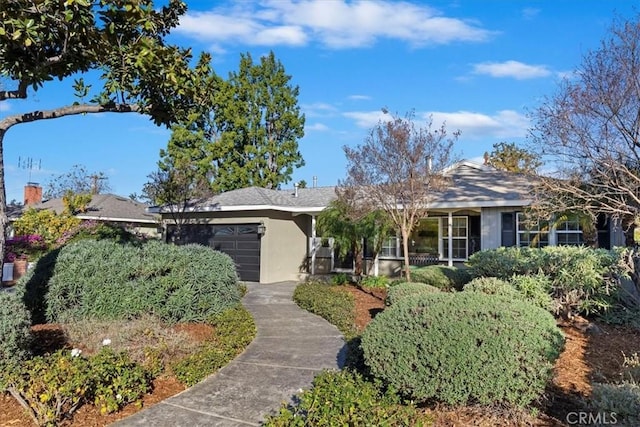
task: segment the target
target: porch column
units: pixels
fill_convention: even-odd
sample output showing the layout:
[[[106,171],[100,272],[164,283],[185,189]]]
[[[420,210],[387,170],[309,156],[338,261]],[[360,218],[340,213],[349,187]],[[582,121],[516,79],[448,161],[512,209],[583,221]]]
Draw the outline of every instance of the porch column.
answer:
[[[311,275],[315,275],[315,270],[316,250],[316,217],[315,215],[311,215]]]
[[[453,228],[452,224],[453,218],[452,212],[448,212],[448,225],[447,229],[448,237],[448,266],[453,266],[453,238],[452,234]]]

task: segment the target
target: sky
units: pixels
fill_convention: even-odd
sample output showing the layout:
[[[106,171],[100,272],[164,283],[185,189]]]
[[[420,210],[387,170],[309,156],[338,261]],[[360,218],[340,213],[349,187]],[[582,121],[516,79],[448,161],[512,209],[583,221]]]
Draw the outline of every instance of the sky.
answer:
[[[478,161],[500,141],[526,144],[531,112],[557,90],[560,80],[570,76],[588,52],[598,48],[616,17],[635,19],[634,1],[581,0],[535,1],[495,0],[414,1],[368,0],[358,1],[336,0],[205,1],[187,0],[189,10],[169,37],[170,43],[212,53],[215,73],[224,77],[237,70],[241,53],[250,53],[255,60],[272,50],[291,78],[291,84],[299,87],[298,103],[305,116],[305,135],[298,144],[306,165],[296,170],[286,188],[301,180],[323,186],[334,185],[345,177],[346,161],[342,147],[363,144],[369,130],[382,118],[382,108],[403,116],[413,110],[416,123],[426,127],[430,118],[435,128],[444,123],[448,132],[461,131],[453,150],[461,158]],[[135,114],[92,114],[16,125],[5,135],[4,148],[7,200],[23,201],[23,186],[30,181],[45,185],[54,176],[69,172],[76,165],[81,165],[91,172],[103,172],[108,178],[113,193],[125,196],[140,194],[148,175],[156,169],[160,149],[165,148],[171,131],[153,125],[147,117]],[[50,82],[36,92],[30,91],[28,99],[0,102],[0,117],[73,104],[72,79]],[[8,88],[12,82],[0,80]]]

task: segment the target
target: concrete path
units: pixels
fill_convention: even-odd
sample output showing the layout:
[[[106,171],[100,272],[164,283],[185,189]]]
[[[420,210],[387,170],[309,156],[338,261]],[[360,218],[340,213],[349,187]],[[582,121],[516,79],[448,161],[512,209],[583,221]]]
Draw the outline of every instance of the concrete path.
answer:
[[[270,285],[248,284],[248,292],[242,303],[253,314],[257,327],[257,336],[242,354],[217,373],[185,391],[114,424],[116,426],[191,426],[259,426],[265,415],[277,412],[282,402],[291,402],[293,396],[303,388],[308,388],[314,376],[323,369],[343,367],[344,361],[344,340],[339,331],[323,319],[299,308],[291,299],[296,283],[286,282]]]

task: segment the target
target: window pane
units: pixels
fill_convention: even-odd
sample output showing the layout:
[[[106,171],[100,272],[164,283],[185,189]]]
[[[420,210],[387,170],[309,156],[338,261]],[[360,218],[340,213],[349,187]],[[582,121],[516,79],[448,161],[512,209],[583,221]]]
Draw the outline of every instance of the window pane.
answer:
[[[411,235],[409,241],[409,253],[421,253],[438,254],[438,218],[428,218],[421,221]]]

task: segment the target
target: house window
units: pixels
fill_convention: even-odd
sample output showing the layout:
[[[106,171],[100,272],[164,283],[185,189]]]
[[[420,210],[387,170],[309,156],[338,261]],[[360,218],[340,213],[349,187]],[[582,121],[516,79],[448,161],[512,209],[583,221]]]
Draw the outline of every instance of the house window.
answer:
[[[452,217],[451,230],[452,254],[452,259],[467,259],[468,237],[468,217]],[[442,228],[442,245],[444,258],[449,258],[449,218],[445,217],[441,219]]]
[[[427,218],[422,220],[421,220],[410,236],[409,243],[409,250],[410,254],[425,254],[438,256],[439,252],[439,218]]]
[[[379,255],[382,257],[398,257],[398,238],[394,236],[395,237],[389,237],[386,239],[384,241]]]
[[[539,248],[549,245],[549,226],[548,222],[539,222],[532,224],[527,222],[523,213],[517,213],[517,245],[521,247],[535,247]]]
[[[574,218],[570,218],[562,221],[556,225],[556,235],[557,245],[579,245],[583,244],[583,235],[581,230],[580,225],[578,220]]]

